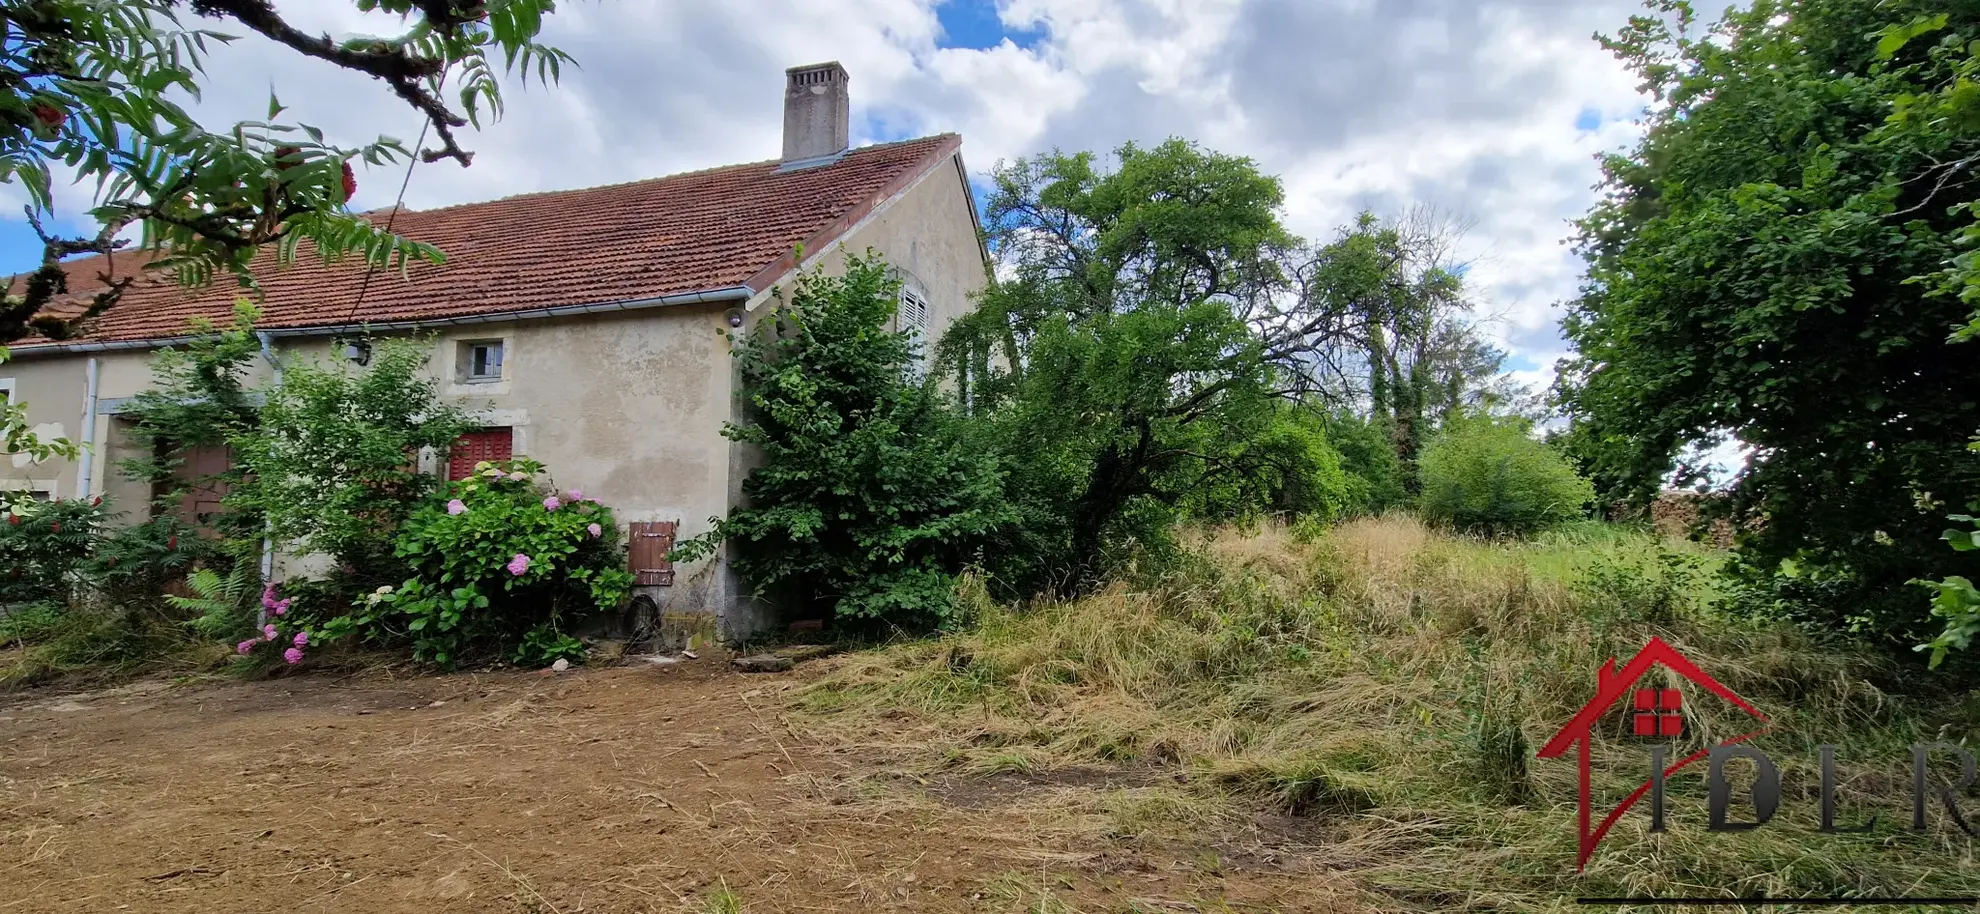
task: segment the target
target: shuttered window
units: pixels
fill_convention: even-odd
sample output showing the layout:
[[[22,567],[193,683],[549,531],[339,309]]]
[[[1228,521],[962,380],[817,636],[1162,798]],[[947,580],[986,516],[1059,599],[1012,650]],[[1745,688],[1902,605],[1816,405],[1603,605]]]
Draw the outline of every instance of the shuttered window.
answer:
[[[637,585],[671,585],[674,581],[674,571],[666,556],[674,546],[678,521],[661,521],[657,522],[635,522],[630,524],[628,548],[629,569],[635,576]]]
[[[466,433],[454,441],[448,452],[448,480],[462,480],[471,476],[476,464],[485,461],[493,462],[510,460],[513,455],[513,429],[505,427],[480,429]]]
[[[913,289],[902,286],[899,314],[900,329],[911,334],[917,346],[917,357],[911,373],[917,378],[924,376],[930,359],[933,342],[928,336],[930,309],[925,299]]]

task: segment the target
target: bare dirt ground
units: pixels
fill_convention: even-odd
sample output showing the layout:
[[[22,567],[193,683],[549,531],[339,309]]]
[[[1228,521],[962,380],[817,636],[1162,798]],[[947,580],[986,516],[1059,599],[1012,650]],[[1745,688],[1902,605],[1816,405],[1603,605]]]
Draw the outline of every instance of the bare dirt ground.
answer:
[[[632,666],[554,674],[512,672],[423,677],[306,675],[255,683],[149,681],[89,694],[0,696],[0,914],[16,912],[549,912],[796,912],[800,911],[1171,912],[1359,910],[1341,876],[1294,853],[1231,855],[1210,847],[1161,847],[1098,839],[1049,815],[1067,792],[1092,788],[1078,777],[1005,776],[961,782],[902,776],[871,754],[786,717],[787,691],[814,673],[810,664],[789,675],[745,676],[707,659],[670,666]]]

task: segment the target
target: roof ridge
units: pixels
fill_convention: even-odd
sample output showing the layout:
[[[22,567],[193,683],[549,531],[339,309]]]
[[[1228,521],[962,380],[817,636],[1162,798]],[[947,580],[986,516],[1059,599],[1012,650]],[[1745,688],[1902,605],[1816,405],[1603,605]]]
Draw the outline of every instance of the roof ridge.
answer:
[[[616,189],[738,170],[767,167],[780,164],[783,159],[767,159],[755,161],[714,166],[669,174],[589,186],[531,191],[490,199],[450,204],[423,209],[400,208],[399,213],[413,215],[442,212],[464,208],[547,196]],[[958,135],[952,131],[854,147],[846,151],[847,156],[862,152],[950,138]],[[393,207],[388,206],[366,212],[362,215],[390,213]]]

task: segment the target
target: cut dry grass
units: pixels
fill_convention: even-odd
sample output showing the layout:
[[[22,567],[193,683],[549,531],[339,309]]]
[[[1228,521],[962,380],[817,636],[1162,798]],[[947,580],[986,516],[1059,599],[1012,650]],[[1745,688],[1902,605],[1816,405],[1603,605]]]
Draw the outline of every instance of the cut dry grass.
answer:
[[[1876,895],[1980,893],[1970,841],[1941,820],[1925,833],[1908,831],[1910,743],[1964,735],[1967,716],[1888,695],[1891,671],[1875,660],[1786,628],[1746,621],[1715,610],[1709,552],[1610,527],[1581,527],[1522,544],[1451,539],[1406,518],[1384,518],[1301,535],[1282,527],[1202,536],[1190,558],[1145,586],[1119,585],[1074,603],[1013,610],[965,588],[977,626],[963,634],[856,655],[798,699],[801,710],[831,720],[816,730],[893,751],[932,774],[1014,777],[1096,766],[1160,774],[1167,786],[1058,795],[1043,815],[1059,814],[1068,840],[1224,842],[1243,832],[1293,846],[1324,846],[1329,867],[1350,869],[1385,909],[1570,910],[1577,894]],[[1669,782],[1669,832],[1652,836],[1642,811],[1623,818],[1582,877],[1574,876],[1576,776],[1572,759],[1535,760],[1534,751],[1592,695],[1596,671],[1607,658],[1627,659],[1655,634],[1775,718],[1764,746],[1782,771],[1784,804],[1776,820],[1755,832],[1708,833],[1702,777],[1687,771]],[[1840,744],[1843,822],[1882,815],[1874,836],[1816,832],[1816,744]],[[1597,807],[1608,809],[1646,776],[1642,747],[1611,739],[1595,755]],[[1688,697],[1686,741],[1701,746],[1752,728],[1735,709]]]

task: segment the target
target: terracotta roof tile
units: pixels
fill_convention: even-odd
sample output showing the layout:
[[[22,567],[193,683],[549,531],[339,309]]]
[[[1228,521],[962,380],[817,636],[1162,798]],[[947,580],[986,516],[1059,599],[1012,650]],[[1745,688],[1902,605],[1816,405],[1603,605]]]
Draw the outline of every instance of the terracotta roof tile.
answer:
[[[404,278],[395,270],[377,270],[359,302],[365,271],[355,260],[326,265],[304,250],[288,268],[275,268],[272,253],[263,253],[255,274],[266,293],[259,327],[270,329],[431,320],[633,300],[748,285],[760,291],[790,266],[795,245],[815,251],[960,146],[959,136],[945,135],[854,149],[835,163],[780,174],[775,161],[724,167],[611,186],[521,195],[494,201],[398,213],[393,231],[437,246],[448,255],[445,264],[416,264]],[[241,290],[224,275],[208,286],[189,290],[175,285],[169,275],[153,275],[135,285],[89,329],[87,341],[126,342],[182,336],[194,316],[224,322]],[[64,263],[77,293],[100,288],[101,256]],[[17,348],[32,351],[36,342],[23,339]]]

